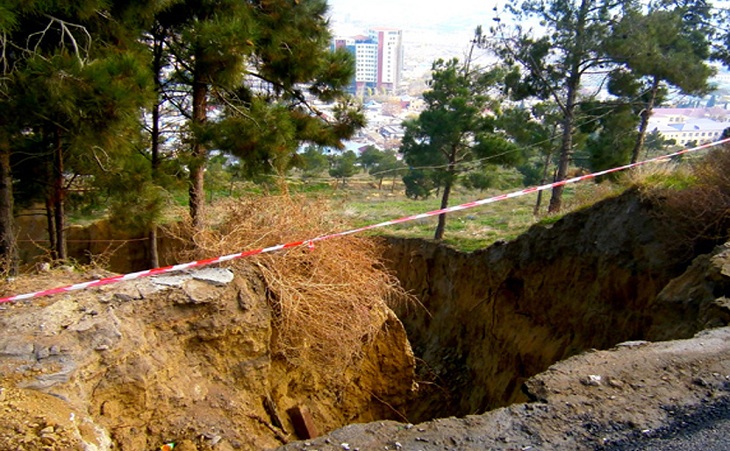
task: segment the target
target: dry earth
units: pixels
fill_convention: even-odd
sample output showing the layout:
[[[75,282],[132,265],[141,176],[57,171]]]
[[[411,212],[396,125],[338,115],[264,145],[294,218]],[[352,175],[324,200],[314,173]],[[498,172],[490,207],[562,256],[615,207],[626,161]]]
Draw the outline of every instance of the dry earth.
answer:
[[[607,449],[655,433],[681,415],[713,405],[728,406],[730,380],[730,243],[687,256],[673,248],[672,225],[654,214],[656,206],[630,194],[531,231],[514,241],[466,255],[431,243],[407,242],[389,252],[401,282],[418,296],[424,307],[400,312],[400,319],[384,306],[370,312],[376,334],[365,338],[350,365],[327,367],[289,361],[272,351],[278,335],[266,285],[254,267],[244,266],[234,272],[220,268],[137,281],[0,306],[0,450],[156,450],[174,442],[176,451],[288,449],[292,450],[529,450]],[[2,285],[3,294],[20,293],[106,275],[54,271],[33,276],[31,286],[19,279]],[[302,442],[289,413],[292,408],[308,408],[314,427],[325,436]],[[422,372],[415,372],[414,344]]]
[[[727,398],[730,394],[730,328],[720,328],[700,333],[693,339],[657,343],[639,342],[626,342],[610,350],[589,352],[555,364],[545,372],[529,380],[526,387],[535,402],[517,404],[477,416],[439,419],[415,425],[398,423],[392,421],[351,425],[315,440],[286,445],[283,450],[448,450],[557,450],[610,449],[612,444],[627,439],[651,434],[670,423],[676,413],[691,411]]]
[[[176,450],[266,449],[296,439],[289,408],[306,408],[322,432],[353,422],[396,417],[411,393],[415,363],[403,329],[395,315],[386,308],[370,313],[377,333],[363,342],[358,356],[349,366],[336,368],[290,363],[271,352],[274,335],[272,310],[267,302],[263,282],[250,270],[205,269],[172,276],[164,276],[0,306],[0,406],[4,417],[0,425],[0,450],[155,450],[167,443],[176,443]],[[59,273],[38,275],[37,279],[52,278],[56,285],[91,277]]]

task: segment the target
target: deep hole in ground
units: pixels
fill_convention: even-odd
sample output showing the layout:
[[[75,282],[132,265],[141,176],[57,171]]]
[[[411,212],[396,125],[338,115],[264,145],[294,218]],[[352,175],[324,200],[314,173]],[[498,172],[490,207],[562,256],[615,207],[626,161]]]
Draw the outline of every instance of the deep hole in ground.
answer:
[[[230,283],[212,284],[193,275],[182,281],[147,280],[7,307],[0,319],[0,370],[4,384],[12,383],[26,391],[0,387],[0,407],[17,414],[0,426],[0,447],[16,450],[17,437],[48,442],[48,427],[79,432],[85,440],[122,450],[155,449],[167,441],[181,443],[180,449],[266,449],[299,438],[287,413],[294,407],[308,407],[320,434],[348,424],[390,419],[413,422],[479,413],[527,399],[522,383],[556,362],[593,348],[604,349],[628,340],[665,340],[687,337],[704,328],[728,324],[730,302],[715,302],[730,297],[730,262],[719,271],[710,252],[727,237],[727,223],[715,222],[717,241],[688,234],[684,217],[667,214],[660,199],[647,199],[632,190],[546,225],[537,225],[516,240],[468,254],[425,240],[386,239],[383,258],[405,286],[421,302],[398,307],[399,322],[388,309],[372,309],[376,333],[364,341],[359,360],[347,368],[328,368],[307,362],[288,362],[272,351],[277,335],[275,313],[267,301],[269,289],[255,266],[240,267]],[[126,253],[118,251],[113,269],[124,273],[144,266],[144,242],[135,240]],[[413,362],[412,347],[417,358],[418,390],[412,392]],[[69,411],[78,417],[92,434],[69,422]],[[46,415],[52,400],[59,420]],[[539,400],[541,395],[531,387],[530,395]],[[77,439],[67,434],[68,444]]]
[[[730,296],[730,287],[704,279],[700,271],[683,275],[695,257],[708,251],[717,243],[686,236],[681,225],[663,212],[657,202],[644,199],[635,191],[630,191],[616,198],[608,199],[588,209],[566,216],[550,226],[537,225],[513,242],[502,243],[468,254],[426,240],[390,239],[386,259],[405,288],[415,294],[422,305],[404,308],[397,312],[406,329],[418,363],[419,394],[409,405],[407,416],[414,423],[436,418],[482,413],[494,408],[528,400],[522,382],[558,361],[589,349],[607,349],[623,341],[683,339],[706,327],[728,324],[725,308],[709,308],[704,304],[722,295]]]

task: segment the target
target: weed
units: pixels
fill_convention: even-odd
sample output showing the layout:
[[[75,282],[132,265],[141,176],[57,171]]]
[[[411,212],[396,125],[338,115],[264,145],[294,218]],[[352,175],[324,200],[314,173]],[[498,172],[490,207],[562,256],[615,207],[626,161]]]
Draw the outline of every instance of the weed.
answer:
[[[677,252],[683,252],[689,255],[708,251],[713,246],[728,237],[730,222],[730,149],[717,148],[709,152],[705,157],[693,160],[691,164],[679,167],[667,165],[667,170],[671,167],[674,171],[666,173],[666,182],[640,186],[641,194],[660,205],[657,214],[660,219],[668,224],[667,233],[673,235]]]

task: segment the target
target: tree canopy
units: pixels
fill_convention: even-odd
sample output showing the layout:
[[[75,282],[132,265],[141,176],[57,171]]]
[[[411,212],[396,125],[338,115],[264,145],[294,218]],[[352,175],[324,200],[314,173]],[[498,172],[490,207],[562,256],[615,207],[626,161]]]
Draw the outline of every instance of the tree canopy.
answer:
[[[538,20],[542,29],[538,31],[518,25],[511,29],[502,20],[494,30],[496,40],[492,41],[491,46],[511,70],[505,78],[506,89],[515,100],[534,98],[541,100],[551,100],[560,109],[562,118],[557,180],[565,180],[574,149],[574,136],[576,132],[576,110],[581,99],[580,89],[583,78],[589,71],[601,68],[611,62],[606,56],[604,43],[615,17],[621,17],[623,10],[632,4],[632,0],[514,0],[508,3],[507,9],[513,22],[518,24]],[[548,211],[560,211],[563,185],[554,187]]]
[[[434,186],[443,187],[441,208],[447,208],[452,187],[459,177],[470,168],[469,164],[513,162],[520,159],[520,154],[497,130],[493,112],[499,107],[489,95],[503,75],[500,70],[475,70],[457,59],[437,60],[432,66],[432,78],[429,84],[430,89],[423,95],[427,108],[415,119],[404,122],[405,133],[400,150],[407,164],[412,168],[412,172],[404,177],[404,182],[414,197],[426,196]],[[442,239],[445,228],[445,215],[440,215],[434,239]]]

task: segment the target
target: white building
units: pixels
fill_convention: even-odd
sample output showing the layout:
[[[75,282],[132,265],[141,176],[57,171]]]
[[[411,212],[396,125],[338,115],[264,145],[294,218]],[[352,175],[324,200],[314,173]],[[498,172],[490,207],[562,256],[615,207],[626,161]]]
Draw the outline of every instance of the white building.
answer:
[[[354,44],[356,63],[356,83],[370,85],[377,83],[378,75],[378,64],[377,60],[378,54],[378,45],[371,42],[358,42]]]
[[[664,139],[674,140],[677,145],[683,146],[693,142],[699,144],[715,141],[720,139],[724,129],[730,127],[730,111],[718,108],[689,108],[685,109],[671,108],[658,108],[654,109],[647,128],[648,132],[658,131]]]
[[[378,51],[377,56],[377,79],[376,86],[381,89],[394,93],[400,84],[402,74],[404,54],[402,40],[403,42],[402,30],[390,28],[374,28],[367,31],[371,40],[376,43]]]

